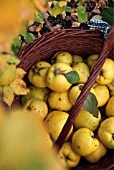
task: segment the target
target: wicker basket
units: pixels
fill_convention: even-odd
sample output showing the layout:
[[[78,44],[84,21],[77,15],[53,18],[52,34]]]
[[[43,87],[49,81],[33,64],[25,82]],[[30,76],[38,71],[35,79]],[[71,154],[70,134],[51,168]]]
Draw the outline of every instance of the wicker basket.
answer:
[[[22,68],[27,72],[31,67],[33,65],[37,62],[41,60],[48,60],[55,52],[60,51],[67,51],[71,53],[72,54],[76,54],[80,55],[84,58],[86,58],[90,55],[94,53],[96,53],[100,54],[100,56],[88,80],[85,84],[83,89],[76,103],[72,108],[70,111],[69,115],[70,115],[68,120],[63,129],[56,143],[59,149],[60,149],[64,142],[65,138],[68,133],[70,128],[73,123],[74,118],[75,118],[83,104],[84,101],[89,93],[90,90],[92,86],[95,81],[97,75],[98,75],[101,68],[107,56],[108,57],[113,58],[113,50],[112,46],[113,40],[114,27],[112,27],[110,31],[109,35],[106,41],[104,41],[103,34],[102,32],[95,30],[90,30],[70,29],[66,29],[55,32],[51,32],[44,35],[30,43],[29,43],[21,49],[17,56],[21,59],[21,63],[17,66]],[[83,160],[81,160],[80,164],[76,167],[71,170],[81,170],[85,169],[90,170],[110,170],[114,168],[113,160],[113,156],[112,149],[106,156],[97,163],[93,164],[86,162]],[[19,103],[20,101],[20,97],[15,95],[15,99],[13,104],[12,107]],[[27,78],[25,75],[25,79],[27,82]]]

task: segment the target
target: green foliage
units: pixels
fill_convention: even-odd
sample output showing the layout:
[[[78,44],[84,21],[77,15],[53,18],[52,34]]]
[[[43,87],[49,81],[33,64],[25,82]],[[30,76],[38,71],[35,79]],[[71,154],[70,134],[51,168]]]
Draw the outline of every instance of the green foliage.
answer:
[[[37,10],[35,16],[35,21],[40,23],[43,24],[44,22],[43,16],[42,16],[41,12]]]
[[[65,76],[69,83],[73,84],[77,83],[80,79],[78,73],[74,70],[72,71],[71,71],[65,74]]]
[[[98,113],[99,111],[97,107],[98,102],[94,94],[90,92],[83,105],[83,109],[91,113],[93,116],[98,118]]]
[[[69,8],[66,4],[64,7],[64,4],[61,8],[59,5],[59,2],[55,1],[54,1],[53,5],[54,3],[54,7],[49,10],[49,12],[52,16],[56,17],[57,15],[62,14],[65,12],[70,12],[71,14],[72,10],[70,6]]]
[[[35,39],[34,35],[31,33],[27,33],[26,29],[22,29],[22,31],[21,31],[19,36],[15,39],[12,45],[12,50],[14,54],[18,53],[21,47],[23,47],[25,44],[30,42]],[[23,37],[23,40],[20,38]]]
[[[114,25],[114,8],[108,7],[107,8],[103,10],[102,15],[102,16],[104,20],[105,21],[110,25],[112,25],[110,26]]]
[[[84,7],[80,5],[79,7],[78,5],[78,10],[77,11],[78,15],[78,19],[80,23],[84,23],[87,22],[88,19],[87,14]]]
[[[114,85],[114,78],[112,82],[111,83],[113,87]]]

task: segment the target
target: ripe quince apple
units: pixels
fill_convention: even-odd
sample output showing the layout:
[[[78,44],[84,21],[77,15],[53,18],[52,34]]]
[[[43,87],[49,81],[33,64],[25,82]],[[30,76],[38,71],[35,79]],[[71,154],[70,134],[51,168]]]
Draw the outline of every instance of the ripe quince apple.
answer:
[[[72,63],[72,55],[68,52],[62,51],[56,54],[56,59],[55,63],[65,63],[71,65]]]
[[[43,120],[47,115],[48,113],[48,106],[47,105],[43,100],[37,99],[31,98],[33,99],[26,100],[28,101],[24,103],[26,104],[23,105],[24,110],[28,110],[28,112],[32,112],[30,113],[35,114]]]
[[[86,156],[85,155],[85,159],[89,162],[94,163],[98,162],[101,158],[105,156],[107,152],[107,148],[103,145],[101,141],[99,139],[99,145],[97,149],[98,150],[96,150],[90,154]]]
[[[114,149],[114,117],[110,117],[106,119],[100,124],[100,126],[98,130],[98,136],[101,141],[106,147],[110,149]]]
[[[21,100],[22,105],[29,99],[34,98],[35,99],[39,99],[44,101],[47,102],[49,93],[50,93],[49,89],[46,87],[43,88],[37,87],[33,85],[29,85],[28,88],[29,90],[30,88],[30,93],[26,95],[22,95]]]
[[[108,58],[104,61],[106,62],[104,63],[100,72],[96,79],[96,82],[100,84],[105,85],[111,83],[114,78],[114,61]]]
[[[73,55],[72,56],[72,66],[73,66],[81,62],[83,62],[83,58],[80,56],[75,54]]]
[[[99,84],[95,82],[93,85],[93,89],[94,88],[99,85]]]
[[[114,117],[114,96],[112,96],[109,100],[106,106],[106,115],[109,117]]]
[[[80,155],[73,151],[71,142],[69,141],[67,142],[65,142],[60,150],[58,154],[58,158],[59,158],[61,163],[66,167],[70,168],[75,167],[79,164],[81,156],[82,155]]]
[[[84,84],[80,84],[73,86],[69,91],[69,99],[72,104],[75,104],[76,101],[81,92],[82,88],[83,88]],[[94,90],[92,87],[90,91],[91,92],[95,95],[96,95]]]
[[[72,69],[68,64],[64,63],[56,63],[54,64],[49,68],[46,76],[47,78],[46,77],[47,82],[47,86],[52,90],[58,92],[62,92],[66,91],[70,88],[72,84],[70,84],[67,80],[65,76],[65,74],[71,71],[72,71]]]
[[[91,131],[95,131],[98,127],[100,123],[101,118],[101,114],[99,110],[98,117],[98,118],[93,116],[92,114],[87,111],[86,111],[83,109],[81,109],[75,119],[74,124],[74,125],[76,129],[83,128],[83,127],[86,128],[90,129]]]
[[[69,100],[68,93],[70,92],[67,91],[59,93],[57,92],[52,91],[49,95],[48,100],[48,101],[50,108],[59,110],[64,111],[69,111],[71,109],[72,105],[70,101]]]
[[[78,72],[80,79],[78,82],[79,83],[85,83],[87,80],[90,74],[89,67],[83,62],[81,62],[76,64],[71,68],[74,70]]]
[[[96,62],[99,57],[99,54],[93,54],[91,55],[87,58],[86,62],[89,68],[91,68]]]
[[[32,83],[34,86],[39,87],[47,87],[46,79],[47,73],[48,70],[51,65],[47,62],[45,61],[40,61],[38,62],[34,65],[32,67],[29,71],[28,74],[28,78],[31,84]]]
[[[96,85],[98,86],[94,87],[94,89],[98,103],[97,107],[100,107],[105,105],[108,101],[110,97],[109,91],[107,87],[105,86],[107,85]]]
[[[81,155],[82,156],[86,156],[90,154],[95,151],[98,147],[99,146],[99,142],[98,139],[94,138],[94,134],[90,129],[86,128],[81,128],[79,129],[73,134],[72,139],[72,147],[74,151],[75,152]]]
[[[46,117],[44,121],[44,122],[49,133],[53,141],[55,142],[57,139],[62,130],[62,129],[68,118],[69,114],[66,112],[55,110],[56,111],[51,111]],[[73,126],[72,126],[69,133],[68,134],[66,138],[66,140],[69,138],[73,130]]]

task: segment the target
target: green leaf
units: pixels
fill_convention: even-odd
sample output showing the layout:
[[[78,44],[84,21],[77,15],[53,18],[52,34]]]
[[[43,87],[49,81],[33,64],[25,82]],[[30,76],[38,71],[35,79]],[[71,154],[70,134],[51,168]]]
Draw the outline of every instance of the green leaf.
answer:
[[[80,23],[83,23],[87,22],[88,18],[87,14],[84,7],[83,6],[79,6],[77,11],[78,15],[78,19]]]
[[[5,55],[6,59],[6,60],[8,63],[18,65],[20,63],[20,59],[13,55],[7,54]]]
[[[18,46],[12,45],[12,50],[14,54],[17,54],[18,53],[20,48]]]
[[[26,43],[30,42],[35,39],[34,35],[31,33],[26,33],[25,40]]]
[[[114,88],[114,78],[111,83]]]
[[[27,33],[25,29],[22,29],[20,35],[24,36],[24,38],[26,43],[30,42],[35,39],[34,35],[31,33]]]
[[[83,3],[83,0],[79,0],[78,4],[80,7]]]
[[[12,44],[12,50],[14,54],[18,53],[19,50],[21,45],[21,41],[19,37],[20,36],[16,37]]]
[[[65,76],[68,82],[72,84],[73,84],[77,83],[80,79],[78,73],[74,70],[72,71],[71,71],[65,74]]]
[[[85,13],[85,8],[83,6],[79,6],[78,9],[78,13],[82,13],[81,14]]]
[[[99,111],[97,107],[98,102],[94,94],[90,92],[83,105],[83,109],[91,113],[93,116],[98,118],[98,115]]]
[[[56,6],[50,9],[49,12],[52,16],[56,17],[58,15],[63,13],[64,11],[64,7],[59,7],[57,4]]]
[[[34,20],[31,20],[28,22],[28,26],[30,26],[34,24]]]
[[[72,12],[72,8],[67,6],[65,6],[64,9],[64,11],[71,13]]]
[[[35,15],[35,21],[43,24],[44,22],[43,16],[42,15],[40,11],[37,11]]]
[[[110,25],[112,25],[110,26],[114,25],[114,8],[108,7],[107,8],[103,10],[101,15],[102,15],[104,21],[105,21]]]

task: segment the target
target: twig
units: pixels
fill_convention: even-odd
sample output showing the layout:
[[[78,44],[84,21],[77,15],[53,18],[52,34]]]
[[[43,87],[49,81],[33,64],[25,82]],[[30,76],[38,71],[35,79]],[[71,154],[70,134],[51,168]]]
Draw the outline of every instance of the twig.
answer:
[[[54,30],[52,26],[51,27],[51,23],[47,20],[47,16],[46,12],[41,12],[44,20],[46,24],[52,33],[53,31],[54,33]]]

